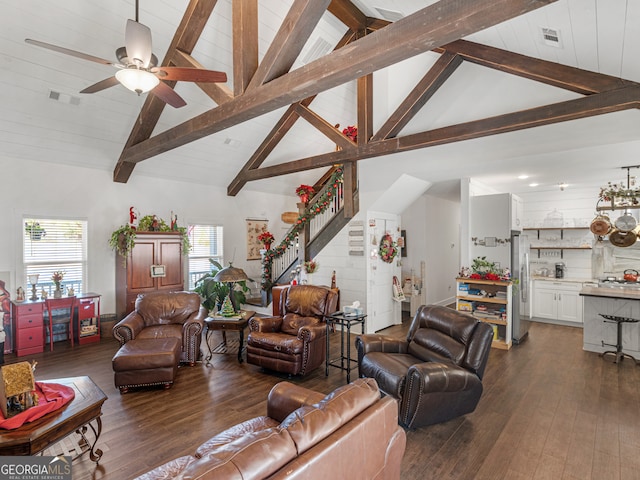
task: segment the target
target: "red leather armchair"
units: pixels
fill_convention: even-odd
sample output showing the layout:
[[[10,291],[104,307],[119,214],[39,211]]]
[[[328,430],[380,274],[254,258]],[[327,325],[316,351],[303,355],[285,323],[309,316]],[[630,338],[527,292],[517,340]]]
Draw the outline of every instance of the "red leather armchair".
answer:
[[[336,291],[325,287],[309,285],[292,285],[281,291],[278,305],[274,305],[274,311],[279,312],[279,316],[269,317],[253,317],[249,322],[250,331],[247,343],[247,362],[272,370],[293,375],[304,375],[324,363],[326,355],[326,325],[323,317],[337,310],[338,295]]]

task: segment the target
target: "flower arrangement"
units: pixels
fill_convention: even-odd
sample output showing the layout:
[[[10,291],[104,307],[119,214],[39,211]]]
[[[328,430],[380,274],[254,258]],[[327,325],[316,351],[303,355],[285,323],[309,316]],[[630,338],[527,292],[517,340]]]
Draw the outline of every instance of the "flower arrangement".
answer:
[[[342,133],[354,142],[358,142],[357,141],[358,130],[356,126],[349,126],[344,129],[343,129]]]
[[[268,231],[266,231],[257,236],[257,240],[265,245],[265,248],[268,250],[271,244],[275,239],[273,235],[273,234]]]
[[[638,205],[640,202],[640,189],[632,188],[627,187],[621,183],[620,184],[608,182],[607,186],[600,189],[599,198],[605,201],[615,201],[616,199],[620,200],[626,204]]]
[[[398,252],[397,245],[393,240],[390,234],[386,233],[388,234],[383,235],[380,244],[379,251],[379,255],[382,260],[387,263],[392,263],[393,259],[394,259]]]
[[[52,275],[51,280],[53,281],[57,288],[58,288],[64,277],[64,272],[60,271],[55,271]]]
[[[318,270],[319,266],[318,262],[314,260],[311,260],[304,262],[303,267],[304,265],[305,272],[308,274],[312,274],[316,272]]]
[[[311,186],[302,184],[297,188],[295,192],[300,198],[303,203],[307,203],[314,193],[314,188]]]

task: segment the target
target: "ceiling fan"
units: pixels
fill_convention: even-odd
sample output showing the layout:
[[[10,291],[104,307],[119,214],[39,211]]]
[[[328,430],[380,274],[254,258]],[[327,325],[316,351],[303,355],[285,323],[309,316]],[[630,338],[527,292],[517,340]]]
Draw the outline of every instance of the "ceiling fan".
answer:
[[[125,46],[121,47],[116,50],[117,63],[91,55],[55,45],[31,39],[25,39],[26,43],[34,45],[89,61],[116,67],[118,70],[115,75],[83,89],[80,93],[95,93],[119,84],[139,94],[149,92],[168,104],[176,108],[186,105],[185,101],[168,85],[161,80],[173,81],[208,82],[226,82],[227,78],[226,73],[222,72],[190,67],[158,66],[158,59],[152,52],[151,32],[148,27],[138,22],[138,0],[135,2],[135,21],[128,18],[125,33]]]

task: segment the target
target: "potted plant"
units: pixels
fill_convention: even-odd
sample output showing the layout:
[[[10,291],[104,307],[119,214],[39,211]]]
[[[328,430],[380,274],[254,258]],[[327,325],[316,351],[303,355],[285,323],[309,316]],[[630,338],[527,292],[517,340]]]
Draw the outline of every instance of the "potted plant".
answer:
[[[271,233],[267,231],[260,233],[257,238],[264,246],[266,250],[270,249],[272,243],[275,239],[272,233]]]
[[[46,235],[46,231],[38,222],[34,221],[25,222],[25,233],[30,236],[30,239],[36,241],[42,239]]]
[[[301,202],[306,204],[314,194],[314,188],[311,186],[302,184],[296,189],[296,193],[300,198]]]
[[[209,261],[211,265],[211,271],[200,278],[195,282],[194,292],[200,295],[202,304],[210,313],[220,309],[225,298],[229,295],[229,287],[227,283],[215,281],[214,278],[219,271],[223,268],[220,263],[210,258]],[[234,283],[238,286],[233,289],[233,293],[236,305],[240,305],[246,303],[246,293],[249,289],[244,281]]]

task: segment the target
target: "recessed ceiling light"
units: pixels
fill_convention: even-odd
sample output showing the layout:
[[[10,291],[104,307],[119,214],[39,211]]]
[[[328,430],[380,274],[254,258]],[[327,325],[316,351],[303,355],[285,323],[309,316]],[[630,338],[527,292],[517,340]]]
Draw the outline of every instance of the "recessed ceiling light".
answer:
[[[536,183],[531,183],[530,182],[529,187],[536,187],[540,184]]]
[[[516,178],[523,180],[529,178],[529,176],[525,174],[521,174],[523,175],[520,175]]]

